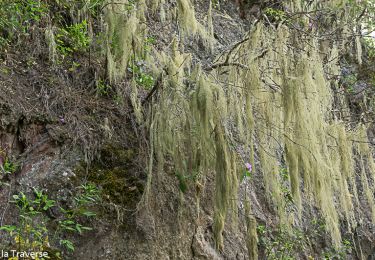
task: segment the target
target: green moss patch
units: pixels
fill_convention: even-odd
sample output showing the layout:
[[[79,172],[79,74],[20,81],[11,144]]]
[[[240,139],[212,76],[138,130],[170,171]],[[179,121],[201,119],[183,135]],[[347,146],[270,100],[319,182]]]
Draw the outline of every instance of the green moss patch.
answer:
[[[135,160],[136,152],[132,149],[126,149],[112,145],[107,145],[101,150],[99,158],[92,163],[87,172],[87,180],[94,183],[102,188],[103,199],[129,209],[134,209],[144,190],[143,177],[136,173],[135,168],[132,161]],[[86,175],[86,165],[83,163],[76,168],[76,172],[78,179]]]

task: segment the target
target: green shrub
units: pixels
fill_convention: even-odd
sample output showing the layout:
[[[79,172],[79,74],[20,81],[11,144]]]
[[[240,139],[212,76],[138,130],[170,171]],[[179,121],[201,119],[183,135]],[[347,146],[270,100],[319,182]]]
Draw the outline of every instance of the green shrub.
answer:
[[[57,49],[62,56],[65,57],[75,52],[82,52],[86,51],[89,47],[91,41],[88,35],[87,26],[87,21],[85,20],[80,23],[75,24],[68,26],[64,28],[60,28],[56,36]]]
[[[151,75],[146,72],[145,71],[143,67],[142,62],[136,62],[135,64],[129,67],[128,66],[128,71],[132,73],[135,81],[138,85],[143,87],[144,89],[149,90],[154,86],[155,80],[152,75]]]
[[[364,43],[367,54],[367,57],[370,59],[375,59],[375,39],[371,37],[372,38],[364,38]]]
[[[281,225],[274,230],[270,229],[263,225],[259,225],[257,228],[260,246],[263,246],[267,259],[274,260],[283,260],[296,259],[299,253],[305,251],[306,239],[303,233],[300,229],[296,228],[289,227]]]
[[[5,172],[8,173],[12,174],[12,173],[16,172],[17,166],[12,162],[8,160],[10,159],[6,159],[3,166]]]
[[[74,198],[73,202],[70,209],[66,209],[59,207],[63,214],[62,219],[58,221],[58,226],[54,236],[59,235],[64,238],[67,233],[78,233],[80,234],[84,231],[92,230],[91,227],[84,226],[78,221],[83,217],[91,218],[96,216],[96,214],[88,209],[97,203],[100,199],[100,194],[98,188],[93,184],[84,184],[79,187],[79,192]],[[59,239],[59,244],[65,248],[70,251],[74,251],[74,243],[67,239]]]
[[[20,36],[27,35],[29,30],[31,26],[37,23],[46,15],[48,10],[47,5],[44,1],[34,0],[2,0],[0,3],[0,47],[3,47],[20,37]]]
[[[279,22],[287,19],[287,17],[284,11],[277,9],[269,7],[264,10],[265,15],[269,17],[272,21]]]
[[[22,192],[13,196],[12,204],[18,209],[18,223],[10,225],[5,225],[0,227],[0,231],[7,232],[11,238],[10,243],[17,247],[19,251],[31,251],[36,252],[51,251],[51,245],[61,249],[66,249],[69,251],[74,251],[74,243],[67,238],[70,234],[76,233],[80,234],[85,231],[93,229],[90,227],[84,226],[82,222],[84,218],[91,218],[97,215],[88,209],[95,205],[100,199],[99,189],[94,184],[86,184],[80,186],[68,209],[60,208],[60,214],[56,221],[58,225],[52,225],[54,220],[50,219],[48,212],[52,207],[56,207],[60,202],[49,199],[48,195],[36,188],[33,188],[33,198]],[[59,256],[59,252],[55,253]]]
[[[349,93],[353,93],[354,91],[354,87],[357,82],[358,82],[357,76],[353,74],[352,74],[345,76],[343,79],[344,86],[346,91]]]
[[[34,188],[33,190],[34,194],[34,199],[29,198],[22,192],[16,195],[13,195],[13,199],[11,202],[19,209],[19,223],[16,225],[9,225],[1,226],[0,230],[8,232],[13,239],[14,243],[16,244],[19,251],[41,252],[46,250],[49,246],[49,241],[48,230],[46,226],[46,217],[42,214],[55,205],[55,201],[48,198],[48,196],[38,189]]]
[[[349,239],[344,239],[342,242],[341,246],[337,248],[335,247],[330,248],[323,253],[323,256],[325,260],[343,260],[347,259],[347,254],[352,252],[352,244]]]
[[[110,93],[111,89],[112,89],[110,85],[109,85],[103,80],[98,80],[96,83],[96,90],[97,94],[102,96],[106,96]]]

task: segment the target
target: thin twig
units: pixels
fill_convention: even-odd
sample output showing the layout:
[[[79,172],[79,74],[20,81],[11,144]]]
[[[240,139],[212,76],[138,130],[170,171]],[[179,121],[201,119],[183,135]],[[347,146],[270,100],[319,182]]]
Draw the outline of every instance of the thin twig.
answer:
[[[165,69],[163,69],[161,73],[159,75],[156,81],[155,82],[153,87],[146,97],[142,102],[142,106],[143,105],[149,101],[149,100],[154,94],[158,89],[160,86],[162,82],[163,75],[163,71],[165,71]]]

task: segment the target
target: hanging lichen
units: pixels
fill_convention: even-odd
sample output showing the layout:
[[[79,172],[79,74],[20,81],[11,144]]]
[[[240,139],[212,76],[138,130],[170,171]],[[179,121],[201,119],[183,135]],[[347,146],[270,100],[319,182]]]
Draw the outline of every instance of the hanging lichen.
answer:
[[[56,43],[54,34],[53,29],[50,25],[49,27],[47,27],[45,32],[45,36],[49,51],[49,58],[52,63],[55,63],[57,58],[57,45]]]
[[[250,202],[247,199],[245,202],[245,208],[246,226],[247,230],[246,237],[246,244],[248,251],[248,259],[258,259],[258,241],[257,228],[257,224],[256,220],[253,215],[252,215]]]
[[[210,1],[209,6],[207,17],[207,25],[208,37],[206,37],[208,40],[209,49],[212,53],[214,46],[214,40],[213,42],[214,37],[214,33],[212,11],[212,1]]]
[[[357,35],[355,38],[356,55],[357,61],[360,66],[362,63],[362,47],[360,39],[360,36]]]
[[[222,250],[223,248],[223,236],[222,234],[229,205],[228,204],[231,198],[231,184],[232,168],[229,151],[224,137],[223,130],[220,126],[216,126],[215,129],[216,156],[216,167],[215,190],[215,199],[214,228],[214,233],[216,245],[217,249]]]
[[[145,9],[145,3],[141,1],[133,9],[129,9],[129,3],[125,0],[118,2],[112,2],[106,5],[104,11],[106,34],[106,50],[107,70],[107,74],[110,82],[116,82],[125,77],[130,60],[135,61],[141,57],[143,57],[144,41],[146,37],[147,27],[141,24],[145,19],[144,15]]]
[[[333,43],[304,35],[280,23],[275,30],[272,26],[266,27],[259,21],[242,42],[218,58],[210,69],[205,70],[198,64],[193,66],[191,54],[183,53],[185,38],[197,36],[212,48],[213,42],[212,7],[210,3],[207,18],[207,30],[196,20],[193,6],[189,0],[177,0],[177,13],[168,18],[163,14],[164,2],[152,1],[153,12],[160,8],[161,20],[177,18],[181,35],[174,37],[169,50],[159,51],[154,49],[149,61],[152,74],[161,76],[160,86],[149,106],[151,114],[146,111],[152,137],[155,160],[150,160],[150,164],[157,163],[157,167],[149,167],[163,173],[166,160],[173,162],[172,170],[178,179],[191,178],[197,183],[197,175],[215,173],[215,190],[213,231],[217,249],[223,249],[224,242],[223,231],[229,216],[236,217],[238,180],[237,175],[238,161],[246,156],[262,176],[268,202],[278,215],[278,222],[283,225],[300,224],[305,202],[314,205],[320,210],[333,243],[337,246],[341,243],[340,221],[346,221],[349,231],[357,222],[354,212],[355,205],[359,204],[358,189],[362,188],[375,218],[374,199],[371,192],[374,187],[374,164],[370,148],[362,143],[356,144],[352,140],[363,142],[367,137],[364,130],[347,128],[343,119],[348,116],[347,111],[332,112],[336,102],[345,107],[345,98],[335,96],[331,88],[338,88],[337,80],[328,80],[327,75],[338,75],[340,69],[337,63],[339,48],[342,48],[342,42]],[[126,65],[132,58],[129,53],[141,53],[142,38],[147,34],[147,28],[140,26],[145,9],[122,16],[112,15],[108,9],[108,21],[109,31],[107,57],[110,79],[115,80],[124,75]],[[248,234],[246,238],[250,258],[256,258],[256,222],[246,208]],[[141,106],[136,101],[138,95],[135,88],[132,99],[140,124],[142,120]],[[297,1],[288,5],[292,10],[301,11],[305,2]],[[356,172],[360,168],[361,187],[356,186]],[[115,49],[113,44],[119,35],[120,52]],[[332,1],[330,9],[342,5],[341,1]],[[244,154],[238,154],[235,149],[240,146],[245,148]],[[121,25],[120,21],[124,22],[124,32],[113,28]],[[321,4],[315,3],[308,10],[315,10]],[[292,203],[296,210],[287,207]],[[328,51],[322,46],[330,46]],[[259,158],[259,166],[254,158]]]
[[[191,0],[177,0],[178,10],[178,17],[179,25],[181,28],[181,30],[189,35],[195,35],[198,29],[198,23],[195,17],[195,11],[190,1]]]

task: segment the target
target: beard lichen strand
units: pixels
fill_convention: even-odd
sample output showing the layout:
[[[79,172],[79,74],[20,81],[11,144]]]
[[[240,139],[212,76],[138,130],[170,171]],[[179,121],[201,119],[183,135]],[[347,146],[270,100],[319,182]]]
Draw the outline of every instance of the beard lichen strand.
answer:
[[[274,90],[269,91],[269,86],[266,86],[261,79],[270,85],[281,82],[274,67],[270,71],[270,77],[260,74],[261,71],[269,70],[270,62],[275,62],[279,56],[269,47],[275,44],[280,44],[274,38],[272,34],[268,34],[268,29],[261,24],[259,24],[249,35],[249,40],[243,49],[240,47],[239,57],[244,57],[241,61],[249,68],[241,73],[242,85],[239,85],[239,89],[243,89],[242,94],[245,105],[244,109],[245,113],[242,124],[247,126],[244,136],[246,140],[246,145],[250,151],[250,161],[254,164],[253,146],[250,142],[254,132],[259,143],[259,151],[260,167],[264,177],[265,187],[268,195],[267,198],[271,204],[276,206],[281,223],[285,224],[289,224],[289,220],[286,216],[284,209],[286,204],[281,192],[281,180],[279,174],[279,160],[277,152],[281,147],[278,141],[281,137],[280,129],[282,129],[283,123],[283,110],[281,104],[281,94]],[[266,49],[270,49],[262,59],[255,58]],[[254,119],[253,111],[256,111],[256,119]],[[242,121],[237,120],[237,124]],[[280,40],[285,42],[285,39]]]
[[[147,7],[146,0],[139,0],[137,1],[136,10],[137,18],[139,19],[140,23],[144,24],[146,21],[145,12],[147,11]]]
[[[141,200],[137,206],[137,210],[143,207],[148,211],[149,210],[150,202],[149,200],[151,195],[151,189],[153,172],[154,164],[154,153],[157,153],[157,147],[155,151],[154,144],[156,144],[157,146],[157,142],[154,143],[154,139],[159,137],[155,135],[154,128],[156,123],[157,125],[158,113],[154,114],[153,112],[153,108],[150,106],[148,110],[148,127],[149,125],[148,134],[150,139],[149,156],[147,166],[147,180],[145,186],[144,192],[143,192]]]
[[[248,48],[242,48],[236,58],[249,68],[241,71],[233,66],[229,68],[229,76],[220,76],[214,71],[207,75],[198,67],[190,76],[186,69],[191,65],[184,65],[186,55],[179,53],[177,41],[172,44],[172,58],[165,54],[158,55],[158,63],[166,65],[169,74],[163,79],[159,101],[155,104],[155,122],[154,131],[155,149],[157,160],[164,161],[165,155],[170,155],[176,163],[176,169],[184,172],[188,169],[183,162],[199,160],[203,171],[216,170],[214,231],[217,248],[223,248],[223,231],[229,208],[237,205],[231,201],[236,199],[237,182],[235,170],[236,159],[228,144],[227,132],[229,127],[237,128],[239,137],[245,141],[253,155],[252,140],[254,132],[261,147],[259,151],[260,162],[267,191],[273,195],[271,200],[278,209],[280,221],[288,222],[284,210],[285,202],[281,190],[278,164],[280,159],[276,153],[280,142],[285,148],[285,157],[289,171],[293,199],[300,213],[302,208],[301,182],[304,186],[304,196],[315,202],[322,212],[335,245],[340,245],[341,235],[339,229],[339,210],[343,213],[345,219],[354,226],[355,221],[351,192],[357,201],[353,157],[349,134],[342,123],[332,122],[329,113],[332,103],[332,94],[324,75],[322,61],[317,51],[317,43],[312,41],[310,47],[303,47],[309,55],[286,49],[292,35],[284,26],[279,27],[276,34],[259,24],[249,35]],[[357,148],[365,161],[362,168],[362,184],[370,205],[374,208],[369,191],[373,185],[373,176],[367,177],[366,172],[374,170],[372,155],[364,145]],[[185,0],[179,0],[179,18],[180,26],[193,35],[199,29],[193,19],[193,28],[186,28],[186,23],[194,14],[191,4]],[[261,81],[262,74],[269,65],[266,61],[273,61],[276,66],[267,75],[280,86],[282,93],[272,90]],[[260,60],[255,61],[257,56],[266,46],[273,46],[277,47]],[[335,205],[335,195],[340,199],[341,206]],[[184,83],[184,77],[191,81],[188,88]],[[339,67],[331,67],[329,71],[337,71]],[[253,120],[257,113],[259,120]],[[213,132],[216,138],[210,138]],[[253,166],[255,159],[250,159]],[[223,79],[224,85],[218,79]],[[364,140],[362,135],[359,140]]]
[[[233,178],[236,174],[233,167],[232,162],[231,152],[228,147],[225,137],[224,130],[221,125],[216,125],[214,131],[215,137],[216,159],[215,172],[216,170],[215,183],[214,218],[214,227],[213,227],[216,246],[217,250],[222,250],[224,245],[223,235],[222,233],[224,229],[225,221],[228,213],[228,209],[233,198],[233,192],[231,189],[236,178]]]
[[[223,248],[223,236],[222,234],[229,209],[233,209],[231,216],[235,223],[237,216],[236,212],[237,206],[237,194],[238,184],[236,166],[236,157],[230,149],[226,139],[225,126],[224,122],[227,114],[226,111],[227,109],[225,95],[221,87],[216,86],[211,82],[209,78],[206,78],[199,67],[195,81],[197,85],[196,93],[193,95],[192,110],[195,116],[194,119],[197,125],[201,145],[200,148],[205,156],[212,156],[214,160],[206,159],[206,168],[214,164],[216,173],[215,178],[214,225],[214,233],[216,246],[219,250]],[[213,143],[210,136],[214,132],[215,136]]]
[[[212,1],[209,2],[209,7],[207,17],[207,37],[206,37],[208,40],[209,51],[212,52],[214,48],[214,29],[213,24],[212,7]]]
[[[149,10],[154,13],[156,12],[159,7],[164,10],[163,6],[162,6],[165,2],[165,0],[147,0],[145,4],[151,8]]]
[[[352,196],[350,192],[348,183],[352,184],[354,182],[350,179],[354,179],[353,172],[354,174],[353,148],[349,139],[351,135],[347,135],[346,130],[344,124],[341,122],[336,124],[336,139],[338,143],[338,149],[331,149],[338,152],[338,159],[336,160],[340,162],[340,167],[338,170],[338,175],[340,183],[340,193],[342,209],[344,212],[348,225],[349,230],[356,225],[356,221],[354,213],[354,208]],[[354,200],[356,197],[356,187],[354,184],[354,196]]]
[[[246,232],[246,244],[248,252],[248,259],[258,259],[258,242],[257,227],[257,223],[255,217],[253,216],[251,208],[251,204],[247,197],[246,196],[244,204],[245,210]]]
[[[356,57],[357,61],[359,65],[362,65],[362,46],[361,39],[359,35],[356,35],[355,38]],[[359,33],[358,31],[357,34]]]
[[[163,24],[166,22],[166,18],[167,20],[164,4],[165,6],[165,0],[161,0],[160,2],[160,6],[159,15],[161,23]],[[156,6],[154,10],[156,10],[157,7]]]
[[[237,179],[235,165],[236,160],[227,143],[223,126],[227,108],[225,94],[222,88],[214,84],[199,68],[195,69],[189,79],[195,90],[190,94],[183,82],[185,65],[190,63],[186,61],[186,55],[177,52],[177,45],[175,41],[172,45],[172,58],[164,54],[162,64],[166,64],[168,72],[163,81],[163,90],[159,95],[161,102],[156,103],[157,123],[154,130],[155,138],[158,144],[154,148],[162,147],[163,151],[156,156],[161,158],[169,154],[175,163],[175,170],[183,173],[188,170],[184,163],[188,157],[192,165],[194,160],[200,160],[199,164],[205,167],[207,172],[209,167],[216,164],[216,178],[214,230],[218,248],[222,248],[223,242],[222,232],[229,207],[236,209],[236,201]],[[213,130],[216,136],[213,142],[211,136]],[[200,151],[198,156],[193,155],[193,151]],[[178,109],[178,115],[172,111]]]
[[[258,77],[253,77],[254,73],[251,72],[256,71],[255,65],[251,65],[249,69],[244,75],[244,79],[247,79],[243,82],[245,94],[244,92],[245,98],[245,116],[246,128],[245,135],[246,133],[245,143],[245,147],[248,147],[249,151],[249,159],[252,166],[252,171],[255,172],[256,168],[254,158],[254,144],[253,146],[254,130],[255,124],[253,115],[252,94],[252,89],[254,85],[259,85],[259,82],[257,82]]]
[[[129,60],[134,51],[133,46],[135,42],[137,30],[139,23],[136,10],[132,11],[128,16],[124,6],[128,1],[122,1],[123,4],[113,3],[107,5],[105,9],[105,18],[107,25],[106,37],[107,63],[107,72],[110,82],[114,83],[125,77]],[[142,43],[137,42],[138,46]]]
[[[360,125],[356,130],[356,132],[353,138],[355,145],[354,145],[359,157],[359,164],[361,175],[361,185],[367,200],[370,209],[372,214],[372,221],[375,222],[375,204],[373,192],[375,188],[375,180],[374,176],[375,172],[375,165],[373,157],[373,151],[370,147],[368,141],[367,133],[367,129],[364,125]]]
[[[196,110],[196,118],[200,124],[200,132],[205,139],[209,138],[210,132],[211,131],[210,124],[211,117],[213,113],[214,106],[213,105],[213,98],[212,87],[207,82],[204,77],[200,72],[197,79],[197,89],[192,100],[196,102],[192,104],[192,109]]]
[[[300,173],[304,173],[304,179],[305,190],[309,193],[311,198],[315,197],[329,226],[332,237],[337,246],[341,241],[338,225],[338,217],[335,207],[333,196],[332,187],[336,185],[331,181],[333,174],[333,165],[329,156],[325,132],[326,127],[327,111],[330,107],[331,101],[331,94],[327,83],[324,78],[322,63],[318,54],[312,48],[310,56],[300,54],[297,56],[298,60],[296,66],[292,66],[286,57],[280,57],[281,63],[281,70],[283,75],[284,123],[285,135],[286,159],[289,170],[293,197],[299,211],[301,210],[300,183]],[[290,58],[297,54],[289,53]],[[281,48],[281,56],[284,55]]]
[[[200,23],[197,20],[195,16],[195,11],[193,6],[190,0],[177,0],[177,19],[179,26],[181,30],[181,34],[182,38],[190,36],[195,36],[197,35],[204,44],[204,46],[207,46],[208,50],[212,51],[213,45],[215,41],[213,35],[212,12],[212,8],[210,4],[208,11],[207,24],[207,29]]]
[[[360,157],[360,166],[361,182],[362,188],[364,192],[365,196],[367,200],[368,205],[371,211],[371,217],[373,222],[375,222],[375,207],[373,186],[371,190],[370,187],[369,181],[367,177],[366,164],[368,162],[368,158],[365,156],[361,154]]]
[[[138,124],[141,124],[143,121],[143,115],[142,106],[140,101],[138,98],[138,87],[136,82],[134,81],[136,80],[132,80],[131,83],[131,87],[130,100],[133,107],[135,118]]]
[[[45,38],[48,46],[49,54],[49,59],[54,65],[57,59],[57,45],[55,39],[55,37],[52,25],[50,25],[46,28],[45,33]]]
[[[198,23],[195,17],[195,12],[194,8],[191,3],[190,0],[177,0],[178,12],[178,18],[179,26],[181,27],[182,33],[184,33],[188,35],[195,35],[198,29]]]
[[[301,97],[299,96],[303,91],[300,89],[302,85],[298,78],[291,76],[298,66],[294,67],[288,59],[289,55],[293,57],[293,53],[286,53],[285,46],[290,36],[288,31],[283,27],[279,27],[277,34],[276,43],[279,59],[280,60],[279,65],[281,69],[282,79],[281,78],[282,94],[283,128],[285,132],[285,137],[280,137],[284,139],[285,149],[285,158],[289,173],[289,178],[291,186],[291,192],[299,214],[299,218],[301,215],[302,203],[300,191],[300,167],[299,160],[304,160],[300,158],[301,151],[300,153],[301,148],[298,144],[302,127],[301,125],[303,118],[300,114],[304,108],[299,102]],[[309,188],[309,181],[307,181],[307,191]],[[304,75],[301,72],[300,75]]]

